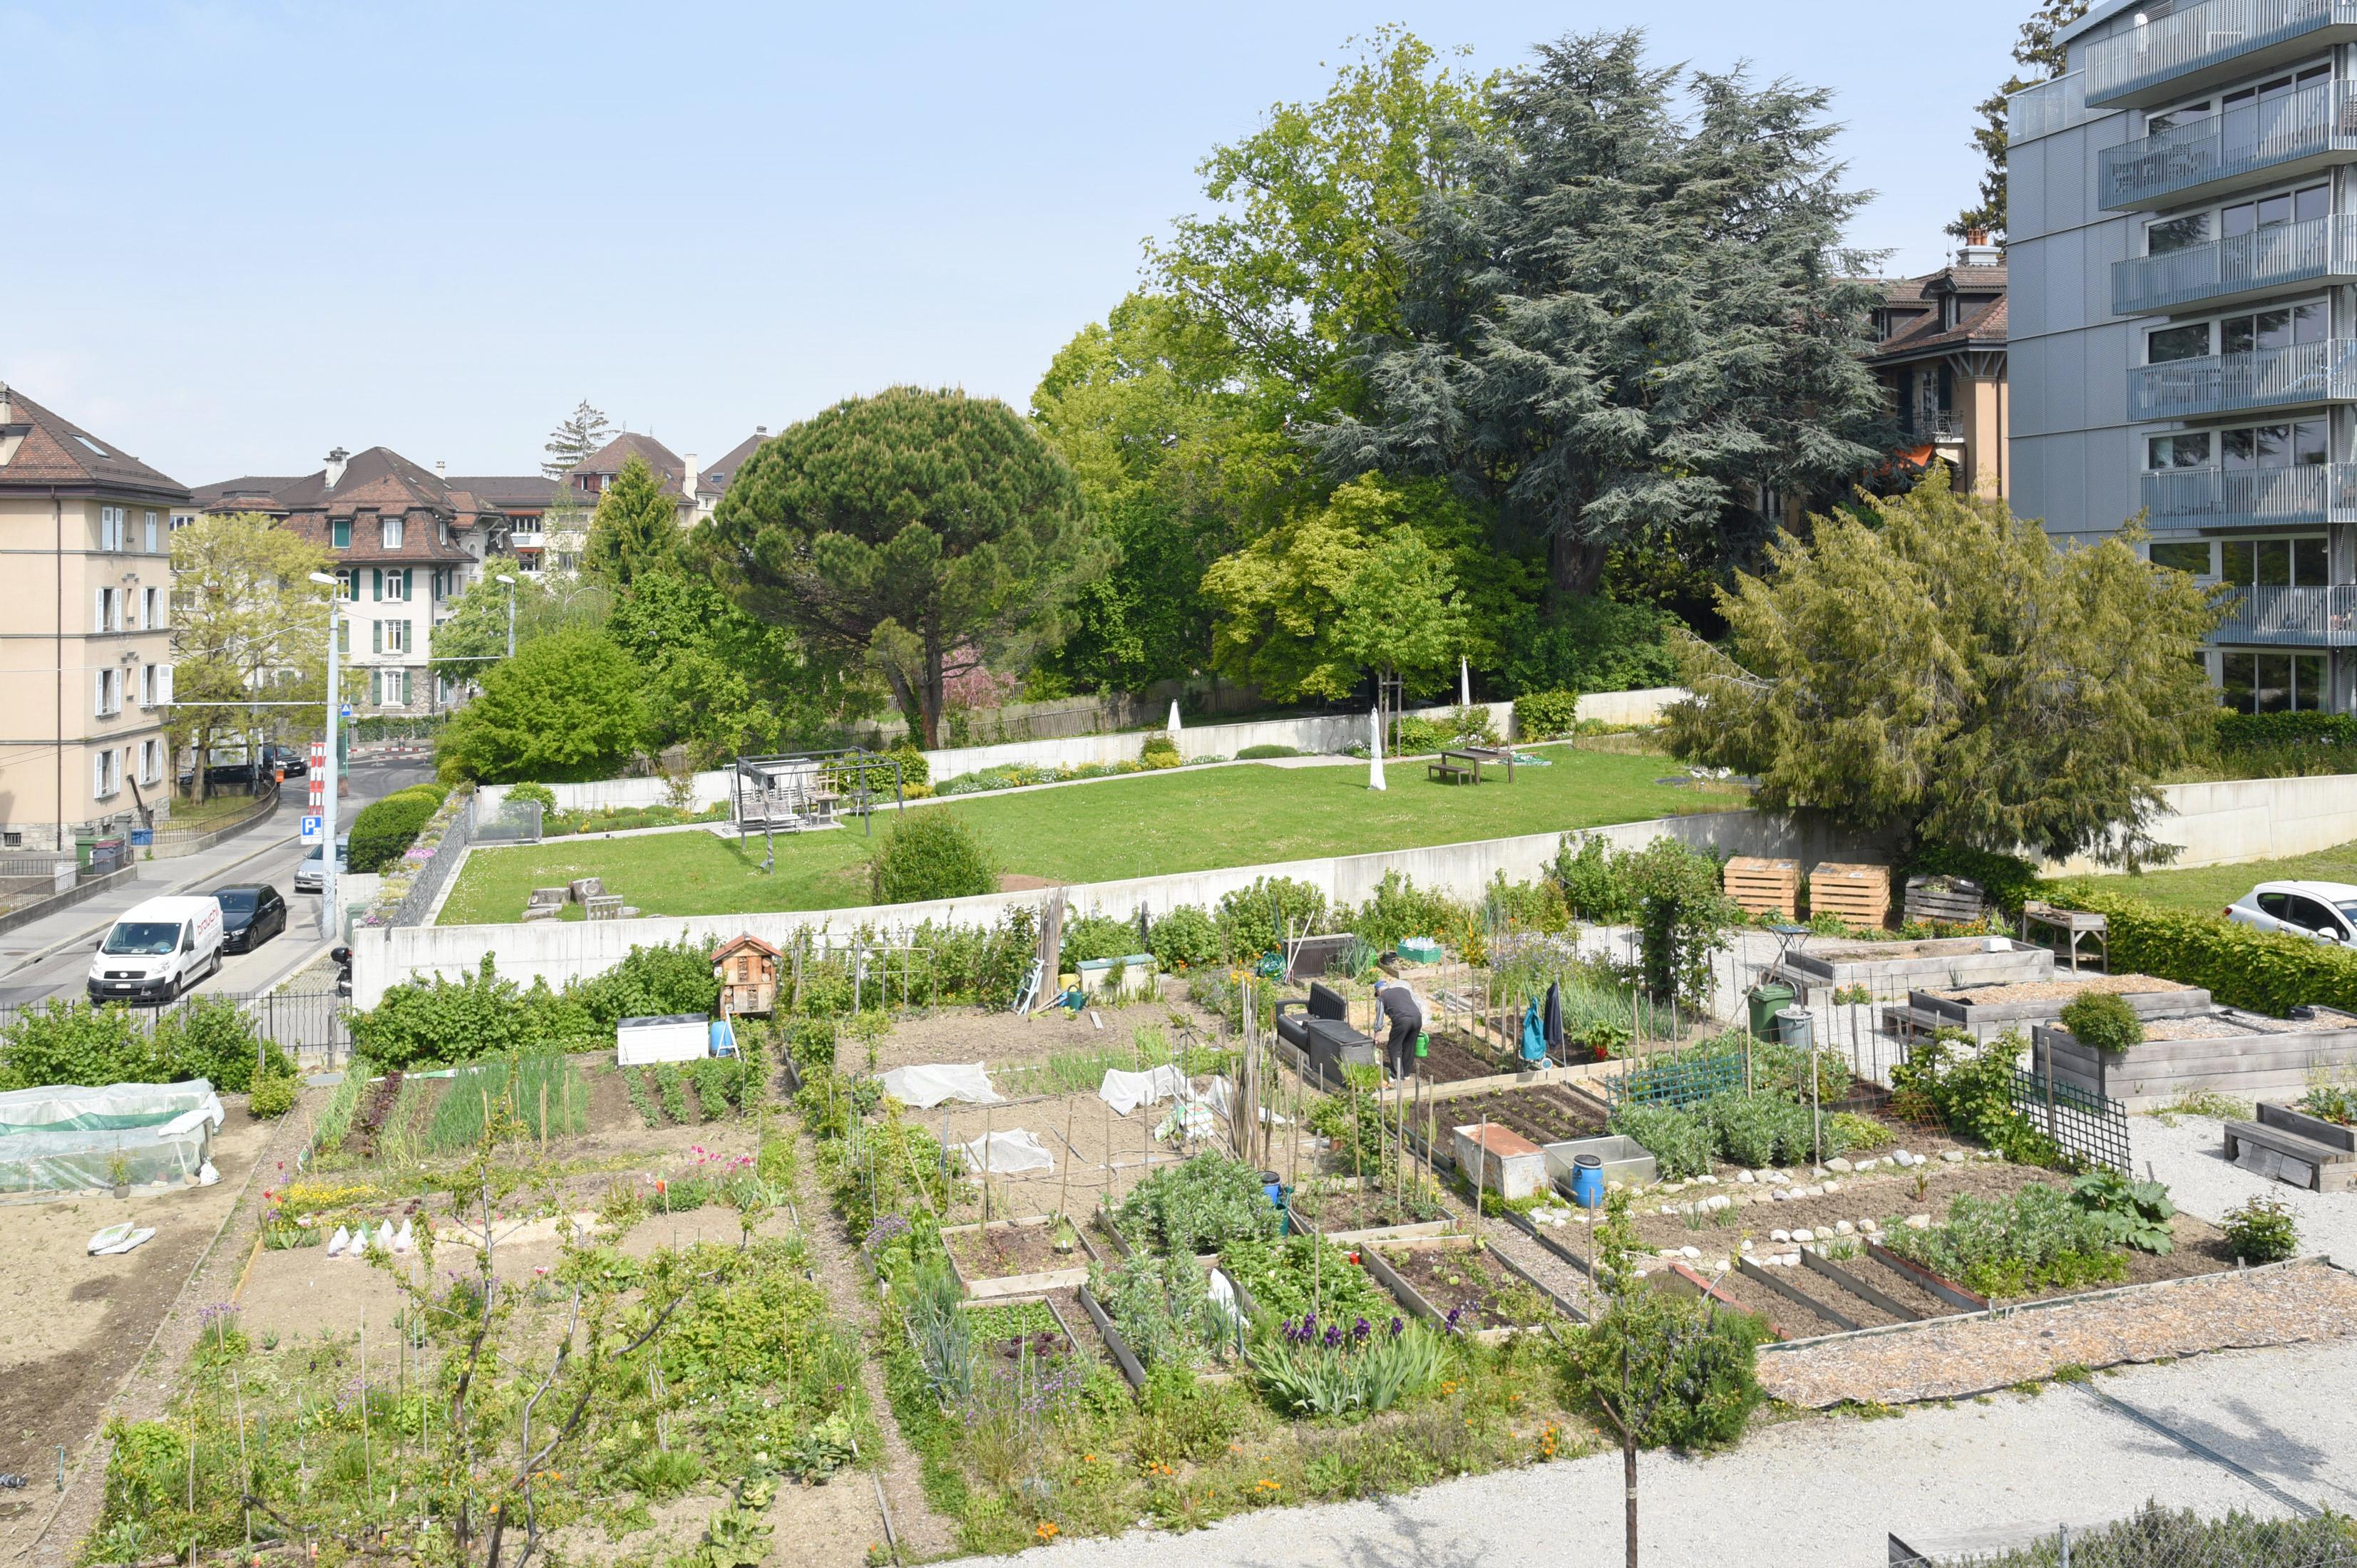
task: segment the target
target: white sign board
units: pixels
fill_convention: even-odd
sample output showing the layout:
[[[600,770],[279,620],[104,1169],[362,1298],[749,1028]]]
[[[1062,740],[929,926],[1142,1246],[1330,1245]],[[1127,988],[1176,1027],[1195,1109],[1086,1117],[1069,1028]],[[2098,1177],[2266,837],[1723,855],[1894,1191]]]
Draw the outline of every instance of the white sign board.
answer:
[[[307,814],[301,818],[301,843],[307,845],[316,845],[323,841],[323,815]]]

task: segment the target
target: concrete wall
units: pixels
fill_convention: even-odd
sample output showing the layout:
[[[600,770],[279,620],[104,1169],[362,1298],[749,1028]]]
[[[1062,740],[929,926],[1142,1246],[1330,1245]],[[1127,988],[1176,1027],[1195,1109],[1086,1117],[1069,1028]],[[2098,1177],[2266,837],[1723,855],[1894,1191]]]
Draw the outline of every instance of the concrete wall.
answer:
[[[354,1005],[372,1007],[389,985],[431,973],[458,979],[490,954],[501,972],[526,983],[537,976],[554,986],[605,972],[638,946],[667,943],[686,936],[709,943],[745,931],[780,944],[799,931],[851,933],[864,927],[888,933],[926,920],[978,926],[994,922],[1010,907],[1039,904],[1046,895],[1035,890],[951,901],[825,910],[642,918],[634,921],[382,928],[361,931],[354,946]],[[1141,906],[1156,917],[1183,904],[1207,907],[1262,876],[1284,876],[1315,884],[1334,902],[1358,904],[1371,897],[1387,873],[1397,872],[1416,886],[1467,898],[1477,897],[1501,872],[1512,880],[1533,880],[1555,855],[1561,835],[1551,832],[1351,856],[1322,858],[1069,886],[1072,913],[1133,917]],[[1631,822],[1588,830],[1615,846],[1634,847],[1664,835],[1727,854],[1797,856],[1804,861],[1868,859],[1889,848],[1816,823],[1802,824],[1749,811]]]
[[[925,752],[933,780],[1012,764],[1061,767],[1135,760],[1152,731],[1132,731],[934,750]],[[1311,753],[1338,753],[1369,737],[1366,714],[1315,716],[1236,724],[1186,725],[1182,709],[1181,755],[1190,759],[1215,756],[1231,757],[1251,746],[1279,745]],[[664,802],[668,780],[650,777],[550,786],[561,809],[640,808]],[[1678,687],[1582,695],[1578,717],[1597,723],[1639,725],[1657,723],[1666,706],[1685,694]],[[728,773],[717,770],[694,775],[694,803],[698,810],[728,799]],[[1512,703],[1483,703],[1501,734],[1512,728]],[[1449,705],[1410,710],[1412,716],[1441,717],[1454,710]],[[481,793],[487,805],[495,805],[505,794],[505,786],[489,786]]]
[[[2183,850],[2172,865],[2190,868],[2305,854],[2357,839],[2357,774],[2302,778],[2191,783],[2162,787],[2171,813],[2154,825],[2154,837]],[[2049,875],[2110,870],[2082,857],[2046,866]]]

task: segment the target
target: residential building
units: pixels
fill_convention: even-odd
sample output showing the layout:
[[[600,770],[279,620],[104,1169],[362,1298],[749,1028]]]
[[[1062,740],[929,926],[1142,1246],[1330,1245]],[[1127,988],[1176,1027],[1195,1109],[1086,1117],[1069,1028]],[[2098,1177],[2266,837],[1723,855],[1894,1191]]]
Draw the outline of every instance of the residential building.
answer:
[[[770,437],[769,426],[759,424],[752,435],[731,449],[707,469],[695,475],[694,489],[694,505],[693,522],[700,522],[711,517],[740,467]]]
[[[694,454],[682,456],[651,435],[626,432],[616,436],[572,469],[567,476],[574,496],[591,511],[631,456],[640,457],[653,472],[663,492],[674,501],[682,527],[691,526],[695,517],[693,493],[696,480]]]
[[[590,509],[573,503],[565,482],[538,474],[516,476],[452,477],[445,481],[455,496],[469,499],[479,515],[493,514],[507,520],[507,543],[519,571],[534,575],[546,568],[568,571],[576,569]]]
[[[1889,391],[1904,442],[1901,455],[1917,469],[1937,460],[1947,464],[1956,486],[1996,499],[2007,496],[2006,457],[2009,401],[2007,376],[2007,273],[2002,252],[1976,234],[1958,252],[1954,263],[1931,274],[1885,284],[1885,303],[1874,312],[1873,332],[1878,343],[1867,360]]]
[[[2357,686],[2357,5],[2349,0],[2104,0],[2063,32],[2067,74],[2014,97],[2010,113],[2008,268],[2022,295],[2010,306],[2012,349],[2024,371],[2012,424],[2011,488],[2015,510],[2070,541],[2100,540],[2141,512],[2150,529],[2150,559],[2239,590],[2203,660],[2228,707],[2240,711],[2350,710]]]
[[[380,446],[354,455],[339,446],[319,472],[295,478],[247,477],[199,488],[196,497],[199,510],[210,513],[262,512],[332,552],[340,593],[351,607],[344,626],[343,656],[361,683],[356,705],[370,713],[427,713],[450,705],[465,683],[436,684],[428,671],[434,626],[452,613],[452,603],[473,581],[511,563],[510,531],[522,517],[539,518],[526,504],[512,517],[497,495],[527,496],[535,483],[543,507],[553,487],[547,480],[449,479]]]
[[[186,488],[69,420],[0,384],[0,550],[11,558],[0,582],[0,852],[67,850],[79,836],[169,816],[172,763],[163,731],[171,699],[169,519],[191,499]]]

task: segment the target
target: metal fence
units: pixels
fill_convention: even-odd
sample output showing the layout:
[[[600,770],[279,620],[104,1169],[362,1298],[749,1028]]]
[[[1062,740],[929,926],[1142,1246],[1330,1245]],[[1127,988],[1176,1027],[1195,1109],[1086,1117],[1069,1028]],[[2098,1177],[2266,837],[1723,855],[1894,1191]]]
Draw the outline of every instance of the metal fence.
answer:
[[[1660,1105],[1684,1107],[1745,1090],[1746,1066],[1743,1055],[1732,1050],[1716,1050],[1660,1062],[1640,1064],[1626,1074],[1606,1078],[1602,1083],[1610,1107]]]
[[[2011,1097],[2014,1109],[2067,1153],[2088,1163],[2108,1166],[2125,1175],[2132,1174],[2131,1140],[2126,1104],[2047,1075],[2016,1069]]]
[[[198,1007],[227,1001],[248,1013],[261,1039],[275,1044],[303,1068],[334,1068],[350,1059],[350,1000],[328,990],[282,990],[253,993],[194,993],[161,1006],[126,1009],[137,1027],[150,1036],[167,1017],[184,1018]],[[38,1002],[0,1007],[0,1032],[5,1032],[20,1019],[54,1004]],[[81,1005],[78,998],[56,998],[58,1004]]]
[[[424,864],[389,923],[395,926],[421,925],[473,838],[479,799],[470,794],[448,823],[431,857]]]

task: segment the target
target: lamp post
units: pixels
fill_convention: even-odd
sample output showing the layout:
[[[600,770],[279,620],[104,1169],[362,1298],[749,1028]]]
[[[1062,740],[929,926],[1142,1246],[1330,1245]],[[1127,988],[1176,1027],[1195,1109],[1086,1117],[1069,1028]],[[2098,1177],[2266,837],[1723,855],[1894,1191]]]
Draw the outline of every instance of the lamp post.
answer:
[[[339,789],[338,738],[339,703],[338,647],[339,616],[343,613],[339,599],[342,588],[335,575],[312,572],[308,579],[330,589],[327,660],[327,685],[325,713],[323,817],[320,929],[323,939],[338,936],[339,922],[336,919],[338,794]]]
[[[509,592],[507,642],[506,654],[511,660],[515,653],[515,619],[517,595],[517,580],[513,575],[506,574],[496,575],[495,580],[508,586]]]

